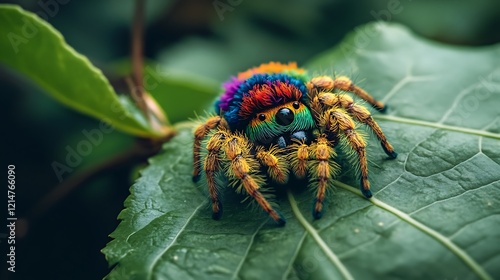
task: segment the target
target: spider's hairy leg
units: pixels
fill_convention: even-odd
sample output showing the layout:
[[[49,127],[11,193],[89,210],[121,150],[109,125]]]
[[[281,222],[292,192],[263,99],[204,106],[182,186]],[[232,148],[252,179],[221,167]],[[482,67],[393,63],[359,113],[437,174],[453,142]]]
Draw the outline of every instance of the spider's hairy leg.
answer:
[[[254,173],[258,170],[259,162],[250,155],[250,145],[247,139],[241,136],[235,135],[228,139],[225,145],[225,153],[227,158],[230,162],[228,173],[229,177],[237,179],[240,181],[247,194],[251,196],[270,216],[278,225],[284,225],[286,222],[285,218],[280,213],[275,210],[262,194],[259,190],[260,186],[259,183],[262,184],[261,180],[255,179],[257,174]]]
[[[368,167],[366,153],[366,143],[363,137],[356,131],[355,124],[353,120],[344,109],[338,108],[334,108],[325,112],[325,122],[324,126],[327,131],[339,136],[340,140],[345,142],[357,155],[359,166],[359,170],[361,177],[361,191],[365,197],[369,198],[373,195],[370,189],[370,184],[368,178]]]
[[[318,99],[321,103],[326,105],[330,107],[341,107],[345,109],[348,113],[358,121],[370,127],[370,128],[375,134],[379,140],[383,149],[388,156],[393,159],[397,157],[397,153],[395,151],[393,147],[388,141],[385,135],[378,124],[376,123],[368,109],[363,106],[356,104],[352,98],[352,97],[346,94],[336,94],[329,92],[320,92],[318,95]]]
[[[307,84],[308,90],[315,89],[321,92],[321,90],[330,91],[337,89],[354,93],[366,101],[376,109],[381,112],[385,112],[387,108],[382,102],[378,101],[363,89],[354,84],[352,80],[345,76],[340,76],[334,79],[328,76],[320,76],[311,79]]]
[[[224,131],[220,131],[215,133],[208,141],[206,147],[208,153],[204,161],[204,166],[209,195],[212,203],[212,218],[216,220],[220,219],[222,215],[222,205],[219,199],[219,189],[217,185],[216,178],[216,174],[220,168],[220,159],[219,155],[221,148],[224,144],[224,142],[227,137],[227,133]]]
[[[309,146],[303,142],[295,141],[290,147],[291,153],[290,151],[288,159],[294,174],[299,178],[304,178],[307,172],[308,168],[308,162],[310,155],[309,150]]]
[[[287,162],[285,156],[281,155],[283,151],[277,147],[273,146],[268,150],[266,150],[261,146],[257,148],[256,157],[262,165],[268,167],[268,171],[267,172],[269,177],[276,182],[283,184],[288,181],[289,174],[289,170]]]
[[[227,125],[220,116],[214,116],[207,119],[206,122],[197,127],[194,133],[193,156],[193,166],[194,164],[193,174],[192,178],[194,182],[198,181],[200,177],[201,166],[200,155],[201,142],[208,134],[211,130],[216,128],[220,126],[223,128]]]
[[[313,209],[313,216],[316,220],[322,217],[323,203],[329,183],[333,177],[337,174],[340,169],[339,165],[332,160],[336,155],[334,148],[326,137],[326,135],[321,135],[317,138],[317,142],[311,145],[311,157],[314,159],[311,162],[311,169],[310,175],[313,182],[317,182],[316,198]]]

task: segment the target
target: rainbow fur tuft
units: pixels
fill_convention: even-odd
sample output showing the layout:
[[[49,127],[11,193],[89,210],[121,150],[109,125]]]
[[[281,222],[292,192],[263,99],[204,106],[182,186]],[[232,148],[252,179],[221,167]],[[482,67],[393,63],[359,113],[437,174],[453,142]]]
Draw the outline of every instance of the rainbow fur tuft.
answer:
[[[240,129],[246,126],[251,118],[257,113],[276,106],[292,101],[304,101],[307,96],[307,89],[304,82],[308,79],[304,69],[297,68],[296,63],[283,64],[274,62],[270,62],[248,70],[239,74],[238,77],[233,77],[228,81],[223,84],[224,92],[216,103],[216,114],[223,113],[225,118],[232,129]]]
[[[297,78],[305,77],[304,81],[307,80],[306,72],[303,68],[298,68],[295,62],[291,62],[287,64],[283,64],[276,62],[268,62],[270,63],[261,64],[260,66],[252,68],[244,72],[238,73],[238,79],[243,80],[247,79],[256,74],[260,74],[267,73],[267,74],[278,73],[288,74]]]

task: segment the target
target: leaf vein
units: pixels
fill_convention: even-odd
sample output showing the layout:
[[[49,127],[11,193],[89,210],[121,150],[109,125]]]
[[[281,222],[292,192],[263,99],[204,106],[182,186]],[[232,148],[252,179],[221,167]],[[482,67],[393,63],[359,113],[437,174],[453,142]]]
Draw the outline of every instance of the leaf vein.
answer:
[[[403,212],[398,209],[387,204],[382,201],[373,197],[369,199],[372,204],[391,213],[395,215],[409,224],[420,230],[433,238],[440,243],[446,247],[466,264],[479,278],[488,280],[492,279],[490,275],[473,259],[463,250],[454,243],[449,239],[440,233],[416,220],[408,214]],[[359,190],[353,187],[343,183],[335,180],[334,184],[339,187],[363,197],[363,196]]]
[[[467,128],[463,127],[459,127],[437,123],[427,121],[411,119],[402,117],[398,117],[393,115],[378,115],[374,117],[378,120],[383,120],[401,123],[408,124],[430,127],[445,130],[464,133],[464,134],[468,134],[487,137],[500,140],[500,134],[482,130]]]
[[[293,212],[299,221],[325,254],[330,260],[339,270],[343,277],[348,280],[352,280],[354,279],[350,273],[335,254],[328,246],[318,233],[316,229],[306,220],[298,208],[297,203],[293,195],[288,190],[287,195]]]
[[[463,226],[448,237],[449,239],[453,239],[455,238],[463,231],[468,227],[469,227],[480,221],[491,218],[496,216],[500,216],[500,213],[496,214],[494,214],[479,218],[468,223],[463,225]]]
[[[236,268],[231,279],[237,279],[237,277],[242,267],[245,260],[249,253],[251,248],[253,245],[256,236],[260,230],[267,221],[269,219],[265,219],[255,231],[252,236],[248,246],[246,250],[244,255],[242,257],[240,262]]]
[[[182,227],[176,235],[170,244],[161,252],[156,257],[153,261],[150,267],[148,279],[152,279],[154,272],[153,274],[154,269],[158,263],[158,262],[163,255],[177,242],[177,240],[181,234],[185,229],[191,220],[195,215],[201,207],[205,205],[205,202],[202,202],[193,212],[188,218]]]
[[[408,214],[410,216],[419,212],[436,204],[448,201],[454,199],[458,198],[470,192],[478,191],[479,190],[483,188],[491,185],[495,183],[500,182],[500,180],[496,180],[485,185],[477,187],[477,188],[467,190],[457,195],[449,197],[439,200],[437,200],[427,205]]]
[[[431,75],[429,76],[413,76],[412,73],[413,62],[410,62],[410,63],[407,68],[406,72],[406,76],[396,83],[392,88],[381,100],[384,103],[388,103],[389,99],[393,97],[399,90],[408,84],[412,82],[420,81],[433,80],[437,79],[436,77]]]
[[[293,264],[297,258],[300,251],[303,245],[304,240],[305,242],[305,238],[307,235],[307,231],[304,231],[304,233],[301,238],[293,255],[283,275],[282,280],[285,280],[292,270]]]

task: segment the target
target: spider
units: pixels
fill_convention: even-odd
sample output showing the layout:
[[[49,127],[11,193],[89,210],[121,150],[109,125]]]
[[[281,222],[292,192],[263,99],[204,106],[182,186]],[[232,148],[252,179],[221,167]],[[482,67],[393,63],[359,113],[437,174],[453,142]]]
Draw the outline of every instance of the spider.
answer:
[[[238,74],[223,85],[224,91],[215,104],[217,114],[210,117],[194,131],[194,143],[193,152],[194,162],[193,181],[197,182],[203,175],[211,202],[212,217],[217,220],[222,217],[221,189],[226,186],[231,186],[251,197],[277,224],[284,225],[287,221],[270,199],[266,198],[264,188],[286,185],[290,178],[302,178],[307,177],[315,193],[315,199],[313,207],[313,217],[317,219],[321,218],[327,189],[332,187],[332,180],[339,174],[340,166],[336,161],[338,147],[342,148],[351,158],[360,177],[360,188],[366,199],[372,196],[368,174],[365,136],[358,131],[358,124],[364,124],[375,134],[389,158],[396,158],[397,154],[367,108],[354,102],[352,97],[345,92],[350,92],[358,96],[379,111],[384,112],[387,106],[375,99],[345,76],[336,77],[322,76],[309,78],[305,70],[297,67],[296,63],[283,64],[271,61]]]

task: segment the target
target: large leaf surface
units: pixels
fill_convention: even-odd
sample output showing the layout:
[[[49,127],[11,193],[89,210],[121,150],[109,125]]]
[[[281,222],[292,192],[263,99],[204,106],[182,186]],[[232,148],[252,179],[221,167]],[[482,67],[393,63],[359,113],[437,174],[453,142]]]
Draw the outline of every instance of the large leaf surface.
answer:
[[[101,71],[92,65],[90,61],[67,44],[61,34],[50,25],[32,13],[22,10],[19,6],[9,5],[0,5],[0,62],[5,64],[23,74],[32,80],[57,100],[76,110],[107,122],[121,130],[134,135],[148,137],[160,137],[162,132],[152,129],[138,110],[130,111],[121,102],[108,81]]]
[[[152,159],[139,180],[132,186],[130,195],[120,216],[121,225],[110,235],[114,238],[103,251],[113,268],[107,278],[114,279],[337,279],[345,278],[368,279],[483,279],[500,278],[500,72],[500,46],[475,49],[444,46],[417,39],[401,26],[374,24],[360,27],[337,47],[313,60],[308,66],[319,74],[336,72],[356,77],[357,82],[378,98],[391,105],[386,115],[377,114],[377,120],[400,154],[396,160],[386,160],[376,140],[369,143],[370,175],[374,197],[368,201],[359,195],[357,180],[347,166],[330,199],[322,219],[314,221],[311,216],[312,197],[309,191],[294,191],[280,199],[281,209],[288,221],[285,227],[277,227],[260,211],[253,211],[240,202],[240,198],[230,192],[224,197],[225,213],[221,221],[212,220],[205,192],[191,183],[192,159],[192,128],[180,129],[179,135],[164,146],[163,152]]]

